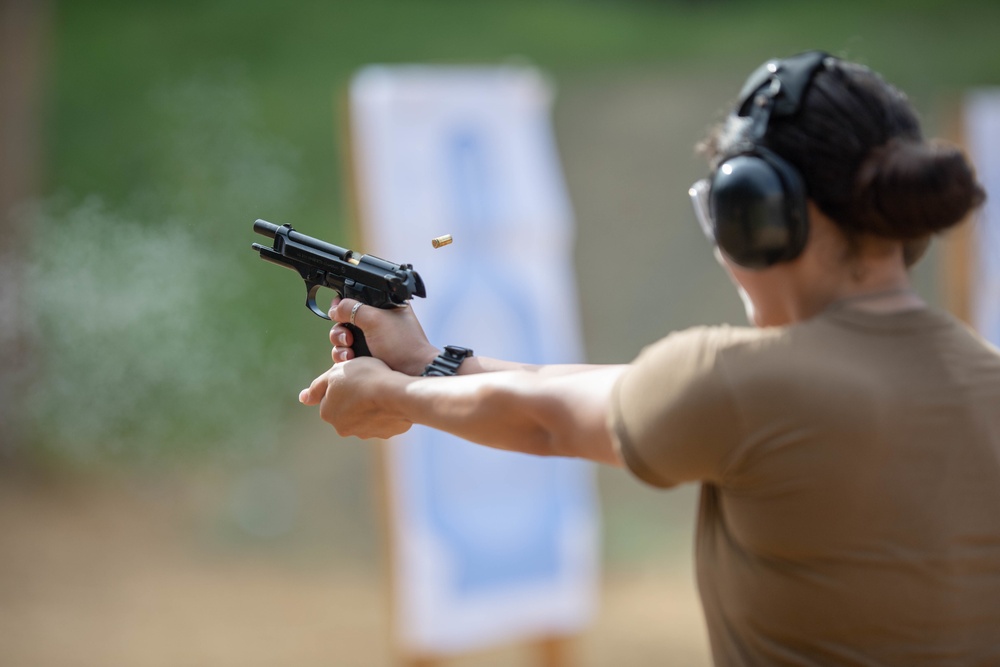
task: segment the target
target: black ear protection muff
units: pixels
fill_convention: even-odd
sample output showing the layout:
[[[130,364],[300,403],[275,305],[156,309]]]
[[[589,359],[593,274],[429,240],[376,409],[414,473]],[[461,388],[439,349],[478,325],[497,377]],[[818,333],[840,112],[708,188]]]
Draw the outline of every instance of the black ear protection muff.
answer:
[[[785,59],[768,61],[750,75],[742,90],[733,115],[749,118],[747,149],[722,162],[708,180],[707,203],[712,235],[719,248],[735,263],[746,268],[761,269],[796,258],[804,247],[808,236],[808,222],[805,187],[802,177],[792,165],[776,154],[756,144],[765,134],[771,118],[789,116],[798,112],[803,97],[814,75],[830,57],[824,52],[808,52]]]

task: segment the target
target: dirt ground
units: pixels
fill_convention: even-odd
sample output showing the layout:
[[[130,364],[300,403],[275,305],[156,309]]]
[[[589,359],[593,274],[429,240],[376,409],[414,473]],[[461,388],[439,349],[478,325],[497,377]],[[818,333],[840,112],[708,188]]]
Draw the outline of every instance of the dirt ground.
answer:
[[[225,530],[206,530],[205,507],[217,506],[205,489],[218,485],[202,478],[150,483],[122,474],[44,477],[2,474],[0,486],[0,665],[15,667],[56,667],[317,666],[380,667],[402,664],[393,656],[388,640],[387,598],[380,567],[368,556],[341,558],[336,550],[314,543],[292,549],[267,546],[217,536]],[[606,573],[601,612],[593,627],[570,645],[571,666],[709,665],[707,643],[689,565],[679,562],[660,567],[644,566]],[[492,667],[541,664],[536,653],[522,647],[490,651],[441,663],[458,667]]]

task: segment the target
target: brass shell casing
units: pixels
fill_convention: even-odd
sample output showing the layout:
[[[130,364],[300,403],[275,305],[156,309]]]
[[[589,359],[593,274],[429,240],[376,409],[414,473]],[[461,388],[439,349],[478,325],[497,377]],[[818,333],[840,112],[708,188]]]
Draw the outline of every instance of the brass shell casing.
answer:
[[[432,246],[436,249],[452,243],[453,239],[450,234],[446,234],[432,239]]]

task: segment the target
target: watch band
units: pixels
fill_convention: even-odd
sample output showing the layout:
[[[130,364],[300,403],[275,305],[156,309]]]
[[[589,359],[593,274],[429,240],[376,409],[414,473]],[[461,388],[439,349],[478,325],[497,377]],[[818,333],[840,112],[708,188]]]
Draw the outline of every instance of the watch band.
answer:
[[[446,345],[443,352],[434,359],[425,369],[421,376],[438,377],[454,376],[464,360],[473,355],[473,350],[458,346]]]

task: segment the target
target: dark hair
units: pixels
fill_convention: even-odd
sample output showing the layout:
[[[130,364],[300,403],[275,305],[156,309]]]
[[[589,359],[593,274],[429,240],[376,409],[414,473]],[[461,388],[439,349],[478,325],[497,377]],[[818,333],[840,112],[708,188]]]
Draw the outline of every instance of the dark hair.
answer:
[[[814,76],[797,115],[772,119],[763,138],[756,143],[769,149],[795,166],[803,176],[808,197],[851,238],[866,234],[904,241],[923,238],[959,223],[985,200],[985,192],[978,182],[972,166],[958,147],[939,141],[924,141],[917,116],[905,95],[867,67],[836,59],[830,59]],[[699,147],[714,167],[724,160],[746,150],[750,128],[746,119],[732,114]]]

